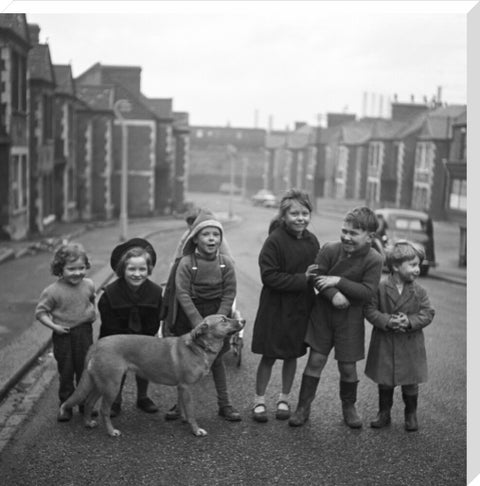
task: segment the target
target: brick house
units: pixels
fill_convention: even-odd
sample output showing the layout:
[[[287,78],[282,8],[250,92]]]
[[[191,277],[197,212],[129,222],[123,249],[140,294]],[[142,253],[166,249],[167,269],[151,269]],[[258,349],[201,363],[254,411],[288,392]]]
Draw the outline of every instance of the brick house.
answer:
[[[127,100],[131,110],[123,114],[127,137],[128,185],[128,215],[133,216],[143,216],[150,215],[162,209],[156,201],[161,200],[156,179],[157,165],[169,163],[158,159],[158,145],[157,116],[151,107],[149,101],[140,91],[141,73],[141,68],[134,66],[109,66],[96,63],[76,79],[77,87],[84,86],[95,86],[100,87],[113,86],[112,110],[117,100]],[[114,215],[119,215],[121,194],[120,185],[121,178],[122,140],[122,121],[114,118],[113,125],[113,158],[111,195]]]
[[[114,87],[105,85],[99,86],[79,85],[77,89],[77,95],[80,101],[76,111],[76,151],[77,173],[77,200],[79,217],[84,220],[99,219],[111,219],[113,215],[112,190],[113,146],[113,126],[114,114],[112,110],[114,95]]]
[[[462,105],[453,105],[438,108],[430,112],[424,121],[417,138],[413,179],[413,188],[411,204],[411,208],[428,212],[435,219],[441,220],[445,219],[446,213],[445,203],[447,180],[447,172],[443,160],[448,160],[450,153],[450,148],[452,137],[452,126],[456,119],[466,111],[466,107]]]
[[[27,72],[28,52],[31,46],[26,18],[24,14],[0,14],[0,239],[20,239],[28,236],[30,221],[29,211],[30,183],[30,167],[28,139]]]
[[[72,221],[78,216],[77,210],[76,157],[76,110],[78,103],[75,86],[70,65],[53,65],[56,83],[54,104],[55,132],[54,154],[55,160],[55,213],[57,220]]]
[[[39,27],[35,24],[29,24],[29,30],[32,48],[29,52],[27,65],[29,96],[29,142],[30,164],[30,229],[34,232],[43,232],[56,220],[55,209],[54,141],[55,134],[54,103],[56,82],[48,44],[39,44]]]
[[[467,152],[466,148],[467,140],[467,113],[465,111],[454,120],[452,124],[452,141],[450,147],[449,159],[444,161],[446,167],[447,173],[446,206],[446,215],[448,220],[458,222],[460,232],[459,253],[459,266],[466,266],[467,262]]]

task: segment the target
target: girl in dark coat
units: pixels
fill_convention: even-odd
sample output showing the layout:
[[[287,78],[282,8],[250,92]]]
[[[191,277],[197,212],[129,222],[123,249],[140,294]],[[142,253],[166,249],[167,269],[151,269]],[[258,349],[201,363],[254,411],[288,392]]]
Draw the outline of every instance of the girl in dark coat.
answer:
[[[160,312],[162,304],[162,289],[148,278],[156,262],[156,254],[148,241],[141,238],[134,238],[114,248],[111,257],[111,266],[119,278],[105,287],[104,291],[98,302],[98,307],[101,319],[99,338],[119,334],[139,334],[153,336],[158,332],[160,320]],[[153,413],[159,410],[147,395],[148,381],[136,375],[137,389],[137,407],[148,413]],[[121,409],[121,389],[112,406],[111,416],[117,416]]]
[[[316,266],[312,264],[319,249],[318,239],[306,229],[310,221],[312,207],[308,195],[304,192],[292,189],[282,198],[276,223],[269,226],[270,233],[264,244],[259,256],[259,264],[263,286],[253,331],[252,352],[262,355],[257,371],[256,382],[256,394],[254,402],[253,418],[260,423],[268,420],[265,403],[265,393],[276,358],[283,360],[282,379],[282,390],[277,403],[276,418],[282,420],[287,419],[290,414],[288,398],[296,371],[296,359],[306,353],[304,339],[310,311],[313,303],[314,293],[311,278],[314,274]]]

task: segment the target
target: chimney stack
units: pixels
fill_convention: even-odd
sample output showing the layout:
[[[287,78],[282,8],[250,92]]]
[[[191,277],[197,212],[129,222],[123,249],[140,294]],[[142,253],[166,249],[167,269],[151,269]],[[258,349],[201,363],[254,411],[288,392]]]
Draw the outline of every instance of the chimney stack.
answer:
[[[30,41],[31,45],[38,45],[39,43],[39,38],[40,28],[38,24],[28,24],[28,28]]]

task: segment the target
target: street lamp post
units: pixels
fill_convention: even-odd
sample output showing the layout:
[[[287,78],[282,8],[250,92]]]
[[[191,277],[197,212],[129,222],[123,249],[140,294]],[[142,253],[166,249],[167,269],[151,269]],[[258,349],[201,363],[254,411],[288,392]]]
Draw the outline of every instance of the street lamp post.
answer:
[[[123,114],[131,111],[131,105],[129,101],[125,99],[119,99],[114,103],[113,110],[121,126],[122,138],[121,163],[120,212],[120,229],[121,227],[120,238],[121,241],[126,241],[128,233],[128,132],[126,123]]]
[[[228,215],[229,219],[233,219],[233,198],[234,180],[235,182],[234,176],[235,172],[234,171],[234,160],[237,154],[237,150],[235,146],[230,144],[227,146],[227,150],[230,161],[230,187],[229,208]]]

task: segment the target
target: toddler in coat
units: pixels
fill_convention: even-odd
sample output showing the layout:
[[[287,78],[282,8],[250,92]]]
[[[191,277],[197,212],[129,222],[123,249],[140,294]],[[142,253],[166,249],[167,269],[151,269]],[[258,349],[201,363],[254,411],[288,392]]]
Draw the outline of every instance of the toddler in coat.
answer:
[[[408,241],[402,239],[386,250],[386,261],[390,271],[388,278],[381,282],[377,292],[365,309],[365,317],[374,327],[372,332],[366,365],[365,374],[378,384],[379,398],[379,411],[377,417],[370,425],[374,428],[381,428],[389,424],[391,420],[390,412],[393,402],[394,387],[398,385],[402,387],[402,395],[405,406],[405,430],[415,432],[418,428],[416,412],[418,397],[418,384],[427,380],[427,364],[423,328],[432,322],[435,313],[430,304],[426,291],[415,281],[420,274],[420,266],[425,256],[423,249]]]

